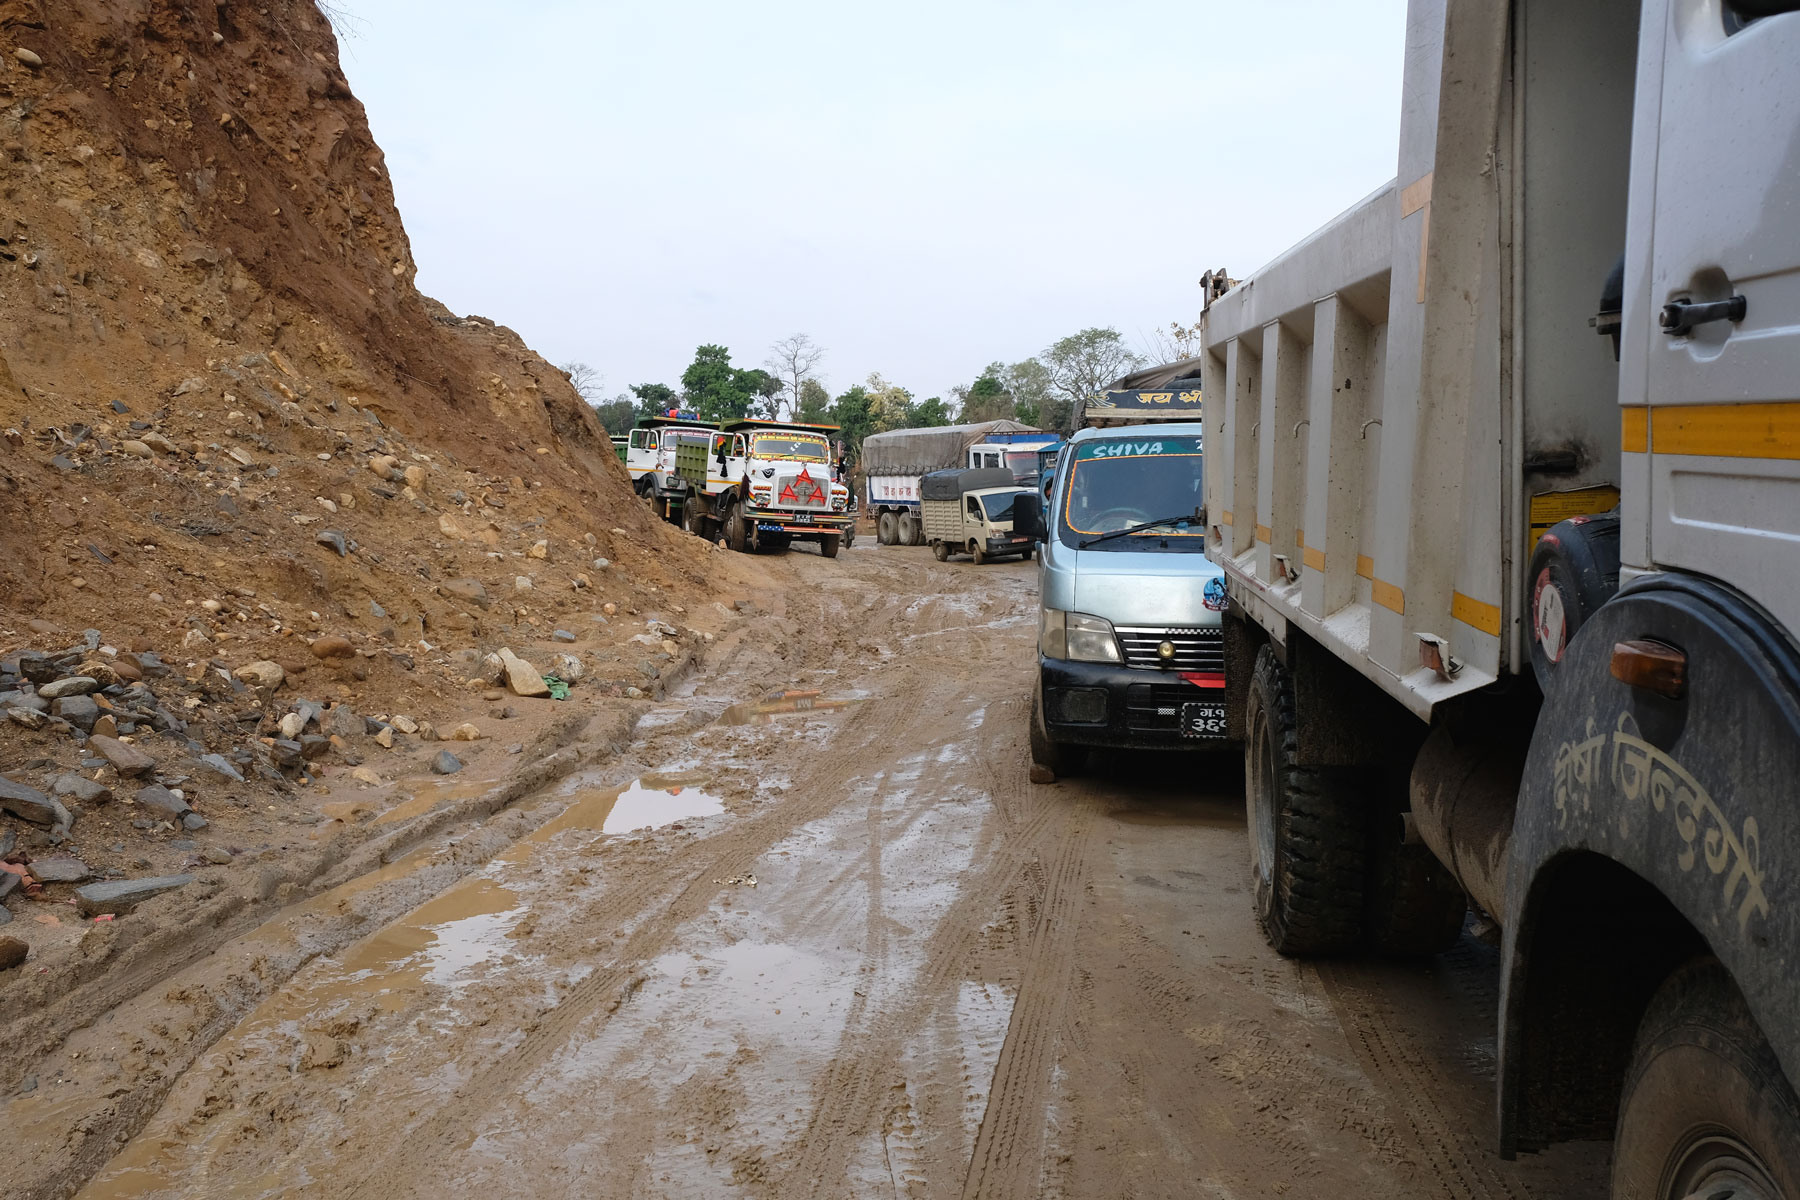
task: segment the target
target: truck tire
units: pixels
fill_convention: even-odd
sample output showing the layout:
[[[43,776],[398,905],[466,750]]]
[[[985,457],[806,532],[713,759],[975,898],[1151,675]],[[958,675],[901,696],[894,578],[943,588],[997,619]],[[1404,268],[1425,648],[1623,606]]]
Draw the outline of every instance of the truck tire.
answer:
[[[935,559],[939,562],[945,562],[949,558],[950,550],[949,545],[941,540],[937,540],[932,543],[932,548]]]
[[[1057,778],[1074,774],[1079,750],[1057,743],[1050,738],[1042,716],[1040,689],[1034,686],[1030,710],[1028,739],[1032,763],[1031,779],[1033,783],[1053,783]]]
[[[1469,903],[1460,884],[1425,845],[1403,841],[1403,821],[1396,808],[1376,800],[1371,807],[1370,838],[1366,868],[1366,932],[1369,948],[1378,954],[1411,957],[1433,955],[1449,949],[1460,939]]]
[[[705,538],[707,532],[705,527],[707,518],[700,503],[692,496],[686,496],[682,503],[682,527],[688,532],[698,537]]]
[[[736,503],[730,503],[723,519],[723,527],[728,546],[733,551],[742,553],[747,551],[749,533],[741,505]]]
[[[834,559],[838,556],[840,545],[840,537],[835,534],[825,534],[820,537],[819,543],[821,556],[830,559]]]
[[[1640,1024],[1620,1106],[1613,1147],[1612,1200],[1678,1200],[1690,1196],[1732,1196],[1742,1200],[1800,1196],[1800,1101],[1727,971],[1711,957],[1693,961],[1676,970],[1656,991]]]
[[[984,565],[988,560],[988,554],[975,539],[971,539],[968,548],[975,565]]]
[[[1362,942],[1366,830],[1358,797],[1343,779],[1321,770],[1299,766],[1291,681],[1269,646],[1263,646],[1258,655],[1248,697],[1246,755],[1246,802],[1255,912],[1269,945],[1284,955],[1333,954],[1354,950]]]
[[[1034,556],[1034,548],[1026,548],[1020,555],[1021,561],[1031,561]]]
[[[856,534],[856,528],[857,518],[853,518],[851,522],[844,530],[840,540],[842,547],[848,548],[854,545]]]
[[[898,536],[900,545],[912,546],[920,544],[921,536],[920,523],[918,517],[911,513],[902,513],[898,519]]]
[[[896,541],[897,517],[892,511],[882,511],[877,518],[877,534],[878,544],[885,545],[893,545]]]

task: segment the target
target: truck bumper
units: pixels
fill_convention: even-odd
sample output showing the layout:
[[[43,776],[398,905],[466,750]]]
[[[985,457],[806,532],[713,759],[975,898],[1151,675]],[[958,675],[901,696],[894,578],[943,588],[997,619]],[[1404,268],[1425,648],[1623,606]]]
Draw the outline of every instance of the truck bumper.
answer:
[[[1231,745],[1224,733],[1224,688],[1202,688],[1171,672],[1135,669],[1116,664],[1076,662],[1040,657],[1039,684],[1041,710],[1049,737],[1059,743],[1101,747],[1217,751]],[[1216,734],[1200,735],[1184,732],[1184,719],[1206,716],[1216,714]]]
[[[854,526],[855,516],[848,513],[810,513],[806,514],[746,508],[745,515],[759,533],[785,533],[795,536],[815,536],[828,533],[842,534]]]
[[[986,540],[986,551],[990,556],[1016,554],[1022,554],[1032,549],[1035,543],[1028,537],[991,537]]]

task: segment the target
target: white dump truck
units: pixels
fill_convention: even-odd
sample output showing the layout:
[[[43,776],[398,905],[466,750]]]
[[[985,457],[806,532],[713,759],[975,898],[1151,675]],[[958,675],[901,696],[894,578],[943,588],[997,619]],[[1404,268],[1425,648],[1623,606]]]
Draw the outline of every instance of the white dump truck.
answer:
[[[1031,488],[1018,487],[1010,467],[993,466],[981,468],[953,469],[929,473],[921,478],[922,527],[925,540],[940,563],[954,554],[968,554],[977,565],[1002,557],[1032,558],[1035,540],[1013,529],[1013,501],[1019,494],[1036,495]]]
[[[1611,1139],[1614,1200],[1800,1196],[1800,510],[1800,13],[1794,0],[1413,0],[1409,8],[1397,178],[1216,300],[1203,314],[1207,551],[1226,572],[1226,685],[1245,745],[1255,914],[1272,944],[1288,953],[1429,952],[1458,939],[1470,901],[1501,927],[1497,1148],[1507,1157],[1569,1139]],[[1246,188],[1250,177],[1221,173],[1220,188]]]
[[[849,510],[850,490],[838,479],[842,467],[829,437],[837,426],[743,418],[709,434],[683,433],[676,454],[676,469],[686,489],[682,513],[684,528],[709,540],[722,537],[733,550],[783,550],[795,541],[815,541],[824,557],[834,558],[851,533],[854,517]]]
[[[664,519],[677,523],[683,520],[683,500],[690,487],[681,477],[676,468],[676,447],[683,439],[707,442],[719,427],[714,423],[699,420],[691,411],[669,410],[665,415],[640,419],[638,426],[627,434],[622,450],[615,438],[615,452],[620,453],[637,495],[651,505]]]
[[[1005,466],[1014,469],[1015,479],[1037,471],[1039,448],[1057,443],[1059,435],[1044,432],[1010,419],[978,423],[897,430],[871,435],[863,440],[861,464],[867,479],[868,510],[876,522],[878,543],[885,545],[919,545],[925,542],[920,509],[920,479],[929,472],[964,467]],[[1021,435],[1032,440],[1015,443],[1009,439]]]

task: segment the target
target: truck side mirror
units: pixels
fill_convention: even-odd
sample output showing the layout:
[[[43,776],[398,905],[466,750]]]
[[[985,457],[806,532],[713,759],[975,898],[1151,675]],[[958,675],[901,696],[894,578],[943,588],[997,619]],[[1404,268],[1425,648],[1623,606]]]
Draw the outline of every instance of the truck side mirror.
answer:
[[[1045,541],[1046,535],[1040,497],[1033,493],[1022,493],[1015,496],[1013,502],[1013,528],[1016,533],[1020,533],[1040,542]]]

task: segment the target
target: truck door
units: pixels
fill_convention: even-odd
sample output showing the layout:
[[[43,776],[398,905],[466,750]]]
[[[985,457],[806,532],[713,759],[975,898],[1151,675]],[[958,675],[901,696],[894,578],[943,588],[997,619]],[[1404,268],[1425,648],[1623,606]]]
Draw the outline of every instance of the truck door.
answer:
[[[1649,452],[1649,557],[1659,565],[1686,568],[1730,581],[1752,595],[1792,630],[1800,624],[1800,399],[1800,122],[1800,11],[1751,19],[1732,5],[1669,0],[1661,20],[1661,115],[1641,118],[1633,158],[1646,148],[1644,120],[1656,121],[1654,210],[1645,311],[1625,314],[1628,336],[1645,349],[1644,394],[1648,411],[1635,419],[1628,387],[1623,432],[1626,451]],[[1640,76],[1653,69],[1654,33],[1647,27]],[[1762,12],[1783,6],[1757,0]]]
[[[985,531],[983,527],[983,515],[976,496],[965,496],[965,515],[964,520],[965,536],[972,536],[985,540]]]
[[[656,435],[653,429],[634,429],[629,433],[626,464],[629,473],[635,478],[653,469],[656,464]]]

